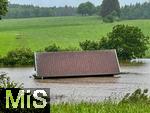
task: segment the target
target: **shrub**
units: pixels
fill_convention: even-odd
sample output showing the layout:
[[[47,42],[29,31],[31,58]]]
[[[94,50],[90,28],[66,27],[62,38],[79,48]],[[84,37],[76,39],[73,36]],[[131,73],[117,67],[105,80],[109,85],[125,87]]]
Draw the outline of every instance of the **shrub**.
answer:
[[[75,47],[71,47],[70,45],[70,47],[60,50],[63,51],[80,51],[80,49]]]
[[[79,43],[80,47],[84,50],[98,50],[99,48],[99,43],[94,41],[86,40],[87,41],[81,42]]]
[[[19,84],[14,82],[15,81],[10,81],[10,77],[9,77],[5,75],[1,75],[0,78],[0,88],[23,88],[23,84]]]
[[[119,104],[124,103],[131,103],[129,104],[135,103],[133,104],[143,103],[150,104],[150,97],[148,95],[148,89],[144,89],[143,92],[141,89],[137,89],[136,91],[131,94],[129,93],[128,92],[120,102]]]
[[[60,48],[62,47],[55,45],[57,44],[53,44],[51,45],[50,45],[47,47],[45,49],[46,52],[54,52],[67,51],[79,51],[80,49],[75,47],[71,47],[71,46],[67,48]]]
[[[115,21],[119,21],[121,19],[117,16],[117,12],[115,11],[114,11],[108,15],[104,17],[103,18],[103,22],[109,23],[113,23]]]
[[[34,59],[34,55],[32,51],[30,49],[26,48],[20,48],[22,49],[18,49],[8,52],[6,56],[1,59],[1,64],[6,65],[14,66],[15,65],[33,65]]]
[[[0,65],[2,63],[3,59],[0,55]]]
[[[109,16],[103,17],[103,22],[109,23],[113,23],[114,21],[114,19],[112,15],[107,15]]]
[[[45,48],[45,51],[48,52],[54,52],[61,51],[60,47],[55,44],[53,44]]]

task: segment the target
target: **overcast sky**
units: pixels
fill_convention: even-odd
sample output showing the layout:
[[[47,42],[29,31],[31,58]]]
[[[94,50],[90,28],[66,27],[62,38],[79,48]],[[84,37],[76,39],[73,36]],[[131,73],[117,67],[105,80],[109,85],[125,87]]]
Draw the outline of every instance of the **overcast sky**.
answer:
[[[63,6],[67,5],[72,6],[77,6],[81,3],[84,2],[89,1],[95,4],[95,5],[99,5],[102,1],[103,0],[8,0],[11,2],[9,3],[24,4],[32,4],[38,6],[44,6],[48,7],[55,6]],[[121,5],[122,6],[126,4],[136,4],[134,3],[139,2],[141,3],[149,0],[119,0]]]

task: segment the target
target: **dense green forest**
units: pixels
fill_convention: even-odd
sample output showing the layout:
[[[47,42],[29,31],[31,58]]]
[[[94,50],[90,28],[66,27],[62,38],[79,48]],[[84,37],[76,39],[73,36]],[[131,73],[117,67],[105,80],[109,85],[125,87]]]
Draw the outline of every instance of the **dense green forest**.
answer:
[[[7,14],[4,18],[23,18],[38,17],[43,17],[58,16],[72,16],[76,15],[76,10],[77,8],[69,6],[61,7],[39,7],[31,5],[21,5],[13,4],[9,4],[9,6],[8,10],[9,10]]]
[[[124,19],[149,19],[150,17],[150,2],[146,2],[142,4],[138,3],[134,5],[128,5],[124,6],[121,10],[121,18]]]
[[[5,17],[2,18],[23,18],[38,17],[42,17],[59,16],[72,16],[79,15],[78,12],[77,7],[66,6],[64,7],[39,7],[31,5],[25,5],[9,4],[9,8],[8,9],[9,11]],[[134,5],[127,5],[121,8],[121,19],[149,19],[150,17],[150,3],[148,2],[146,2],[142,4],[138,3]],[[95,12],[92,14],[100,14],[100,6],[95,6]]]

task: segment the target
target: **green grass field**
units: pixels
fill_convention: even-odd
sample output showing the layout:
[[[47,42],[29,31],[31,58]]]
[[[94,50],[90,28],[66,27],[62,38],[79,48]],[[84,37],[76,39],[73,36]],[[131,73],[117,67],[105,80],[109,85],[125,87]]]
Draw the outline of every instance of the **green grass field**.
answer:
[[[111,96],[110,99],[106,99],[105,101],[101,102],[82,102],[84,101],[76,103],[72,102],[62,103],[55,103],[51,104],[51,112],[54,113],[150,113],[150,97],[148,95],[148,91],[147,89],[141,90],[142,89],[137,89],[136,91],[131,94],[127,94],[127,95],[123,97],[123,99],[119,101],[115,101],[111,100]]]
[[[150,35],[149,29],[150,27],[150,20],[136,20],[124,21],[112,23],[103,23],[99,17],[45,17],[47,18],[42,18],[22,19],[12,19],[4,20],[0,21],[0,55],[4,55],[9,51],[16,48],[25,47],[31,48],[33,50],[37,50],[42,49],[49,45],[53,43],[55,43],[59,45],[63,48],[70,47],[68,46],[75,47],[79,47],[78,43],[87,39],[90,40],[97,40],[104,36],[110,31],[111,31],[112,27],[117,24],[127,24],[137,26],[141,28],[143,32],[147,35]]]
[[[119,104],[108,102],[107,103],[103,102],[99,102],[95,103],[79,103],[75,104],[71,103],[53,104],[51,107],[51,113],[150,113],[150,104],[141,103],[135,104],[132,103],[132,104],[129,103]]]

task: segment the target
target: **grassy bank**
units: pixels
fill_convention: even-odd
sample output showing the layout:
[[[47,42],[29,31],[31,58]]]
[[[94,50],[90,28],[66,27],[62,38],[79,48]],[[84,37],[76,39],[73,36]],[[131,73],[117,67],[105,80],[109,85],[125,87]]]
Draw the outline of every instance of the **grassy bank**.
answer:
[[[126,94],[123,99],[119,102],[113,102],[112,100],[108,100],[103,102],[98,102],[94,103],[90,102],[72,103],[66,103],[52,104],[51,107],[51,112],[54,113],[150,113],[150,97],[148,95],[148,90],[146,89],[142,91],[141,89],[137,89],[136,91],[131,94]]]
[[[120,104],[108,102],[104,103],[106,102],[103,102],[99,103],[85,103],[73,104],[69,103],[65,104],[53,104],[51,107],[51,113],[150,113],[150,104],[141,103],[135,104],[123,103],[125,104]]]
[[[103,23],[100,18],[95,16],[96,17],[51,17],[41,18],[21,19],[12,19],[4,20],[0,21],[0,55],[4,55],[5,54],[9,51],[18,47],[25,47],[30,48],[33,50],[37,50],[45,48],[47,46],[52,43],[56,43],[62,47],[63,48],[65,48],[71,46],[75,47],[79,47],[79,45],[78,45],[80,41],[89,40],[97,40],[102,37],[106,35],[106,33],[110,32],[113,26],[117,24],[127,24],[137,26],[141,28],[146,35],[150,35],[149,28],[150,24],[150,20],[131,20],[123,21],[112,23]],[[146,56],[150,56],[150,51],[148,51]]]

